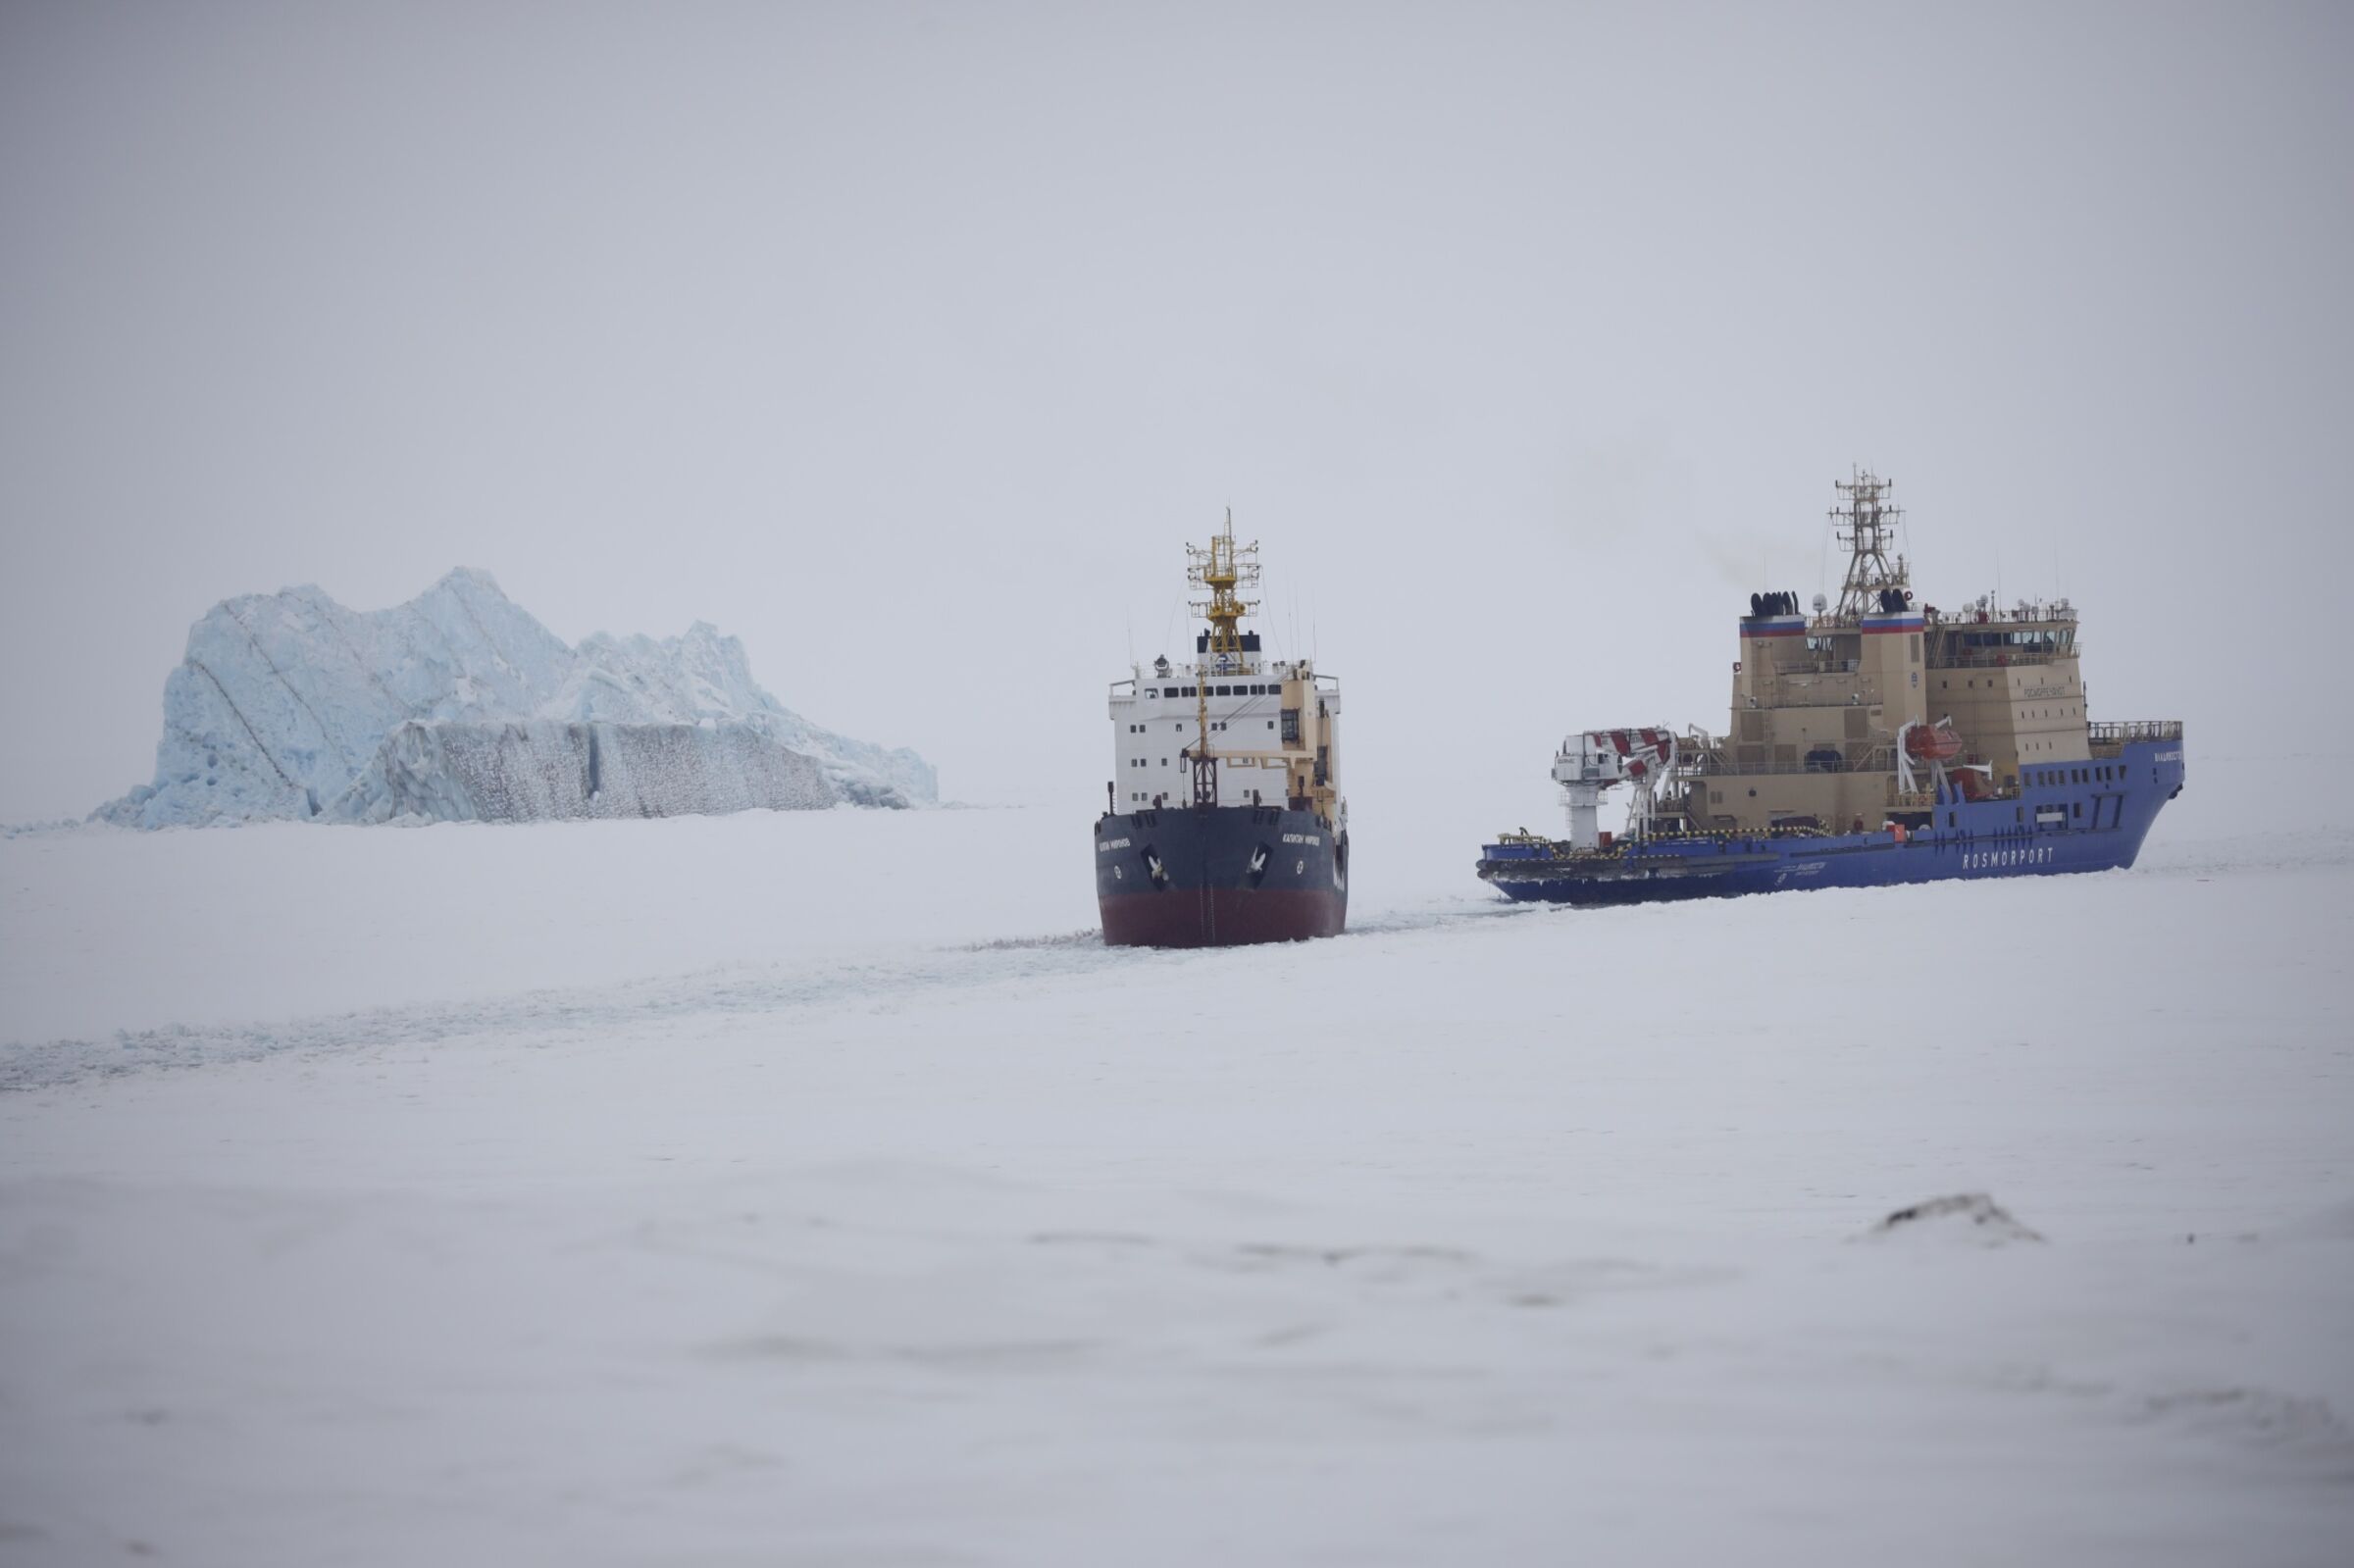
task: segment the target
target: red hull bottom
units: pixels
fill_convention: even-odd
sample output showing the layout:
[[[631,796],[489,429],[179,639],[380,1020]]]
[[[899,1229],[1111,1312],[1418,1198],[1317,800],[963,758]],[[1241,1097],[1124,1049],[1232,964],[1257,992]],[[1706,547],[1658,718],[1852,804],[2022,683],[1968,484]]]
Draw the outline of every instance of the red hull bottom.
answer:
[[[1344,891],[1214,888],[1126,894],[1099,899],[1105,944],[1173,947],[1222,946],[1306,939],[1340,935],[1345,928],[1346,896]]]

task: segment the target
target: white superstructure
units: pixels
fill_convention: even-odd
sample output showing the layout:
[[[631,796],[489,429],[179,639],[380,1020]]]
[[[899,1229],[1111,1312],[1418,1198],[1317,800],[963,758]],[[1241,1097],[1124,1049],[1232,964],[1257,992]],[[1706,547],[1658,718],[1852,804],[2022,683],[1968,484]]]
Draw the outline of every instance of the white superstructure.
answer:
[[[1310,795],[1336,778],[1337,725],[1342,700],[1337,679],[1315,674],[1306,662],[1261,661],[1254,650],[1237,659],[1176,665],[1163,658],[1112,686],[1109,702],[1115,743],[1114,804],[1121,809],[1193,802],[1193,760],[1205,719],[1208,749],[1216,764],[1216,805],[1273,804]],[[1304,769],[1306,788],[1293,794],[1294,776]]]
[[[1255,544],[1235,545],[1229,514],[1225,530],[1206,548],[1195,549],[1191,580],[1210,592],[1197,607],[1211,627],[1196,636],[1195,661],[1177,664],[1162,656],[1112,685],[1108,703],[1115,744],[1110,805],[1122,811],[1165,805],[1288,806],[1344,824],[1346,807],[1338,792],[1338,722],[1342,700],[1337,679],[1313,671],[1310,661],[1264,660],[1258,634],[1240,631],[1240,617],[1256,606],[1236,596],[1236,587],[1256,582]]]

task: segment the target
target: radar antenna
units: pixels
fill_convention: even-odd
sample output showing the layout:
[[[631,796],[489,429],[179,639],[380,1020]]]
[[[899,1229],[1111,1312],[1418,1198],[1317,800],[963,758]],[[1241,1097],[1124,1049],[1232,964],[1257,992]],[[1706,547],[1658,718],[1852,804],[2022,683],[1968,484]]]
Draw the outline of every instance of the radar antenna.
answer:
[[[1850,481],[1834,481],[1844,503],[1828,513],[1836,538],[1851,549],[1838,607],[1838,617],[1847,620],[1887,608],[1880,595],[1889,591],[1906,592],[1909,582],[1907,563],[1901,554],[1895,556],[1893,567],[1888,551],[1903,511],[1885,501],[1893,482],[1857,468]]]

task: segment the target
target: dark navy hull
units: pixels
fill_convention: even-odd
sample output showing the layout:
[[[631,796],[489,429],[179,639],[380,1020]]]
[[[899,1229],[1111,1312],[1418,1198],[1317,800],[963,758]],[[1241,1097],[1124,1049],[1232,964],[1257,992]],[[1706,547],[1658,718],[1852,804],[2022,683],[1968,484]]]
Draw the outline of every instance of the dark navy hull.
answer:
[[[1106,944],[1185,947],[1231,945],[1336,936],[1346,928],[1348,836],[1311,813],[1276,807],[1168,807],[1101,816],[1095,829],[1098,892]]]
[[[2026,787],[2017,798],[1938,804],[1929,825],[1900,841],[1888,833],[1680,835],[1626,842],[1610,851],[1570,854],[1543,844],[1486,845],[1478,874],[1512,899],[1579,904],[1612,904],[1830,887],[1876,886],[1956,879],[2100,871],[2131,866],[2158,812],[2183,785],[2182,741],[2173,740],[2127,743],[2119,756],[2082,768],[2088,783]]]

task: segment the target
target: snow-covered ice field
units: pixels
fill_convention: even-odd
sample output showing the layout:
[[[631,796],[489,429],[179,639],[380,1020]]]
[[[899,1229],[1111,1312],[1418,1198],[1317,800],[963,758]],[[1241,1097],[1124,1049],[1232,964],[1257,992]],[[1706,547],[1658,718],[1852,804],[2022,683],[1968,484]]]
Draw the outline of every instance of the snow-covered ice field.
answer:
[[[0,838],[0,1560],[44,1563],[1078,1564],[1695,1562],[2346,1564],[2354,1558],[2354,838],[2156,836],[2133,873],[1574,913],[1502,907],[1468,877],[1476,832],[1409,847],[1362,821],[1352,935],[1329,943],[1206,953],[1109,953],[1095,943],[1084,814],[951,810],[399,830],[77,831]],[[1956,1220],[1872,1228],[1916,1200],[1983,1190],[2042,1239]]]

